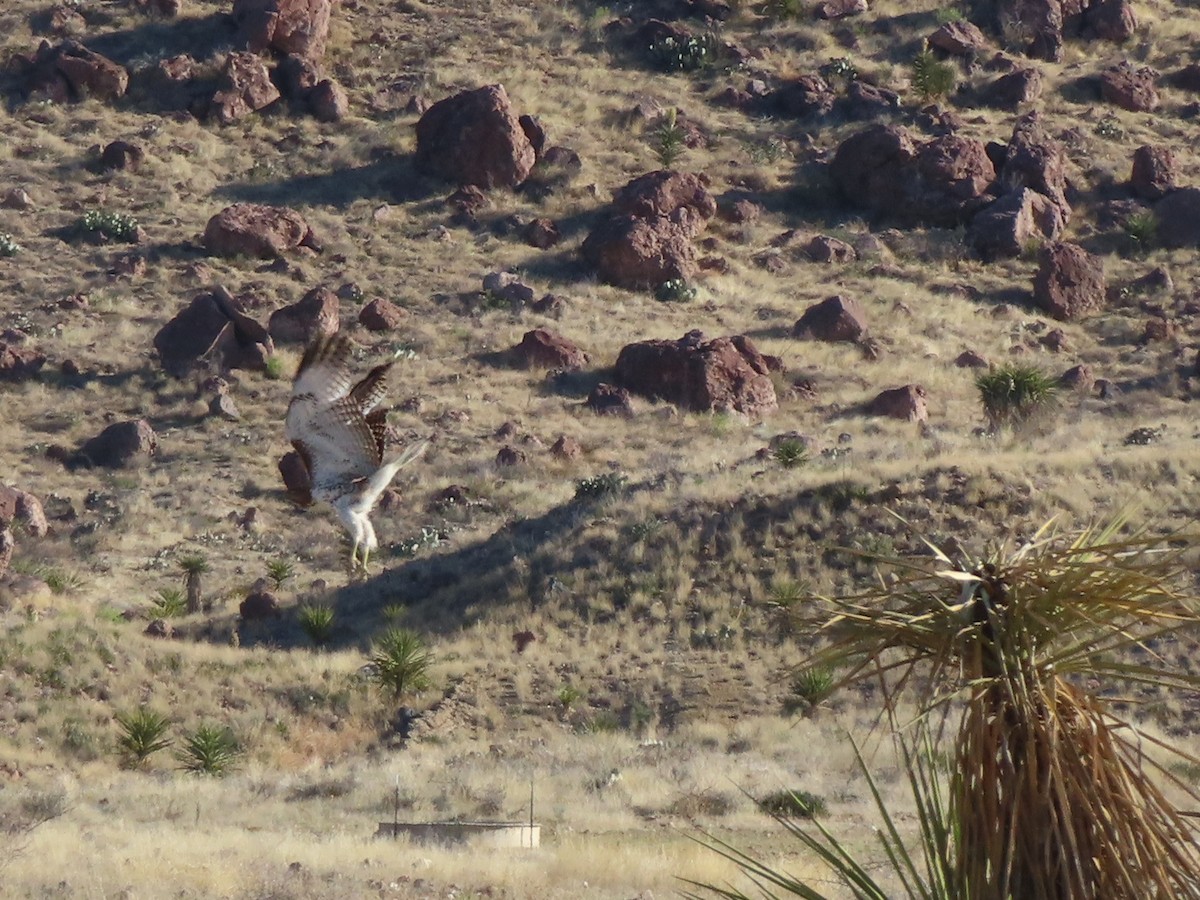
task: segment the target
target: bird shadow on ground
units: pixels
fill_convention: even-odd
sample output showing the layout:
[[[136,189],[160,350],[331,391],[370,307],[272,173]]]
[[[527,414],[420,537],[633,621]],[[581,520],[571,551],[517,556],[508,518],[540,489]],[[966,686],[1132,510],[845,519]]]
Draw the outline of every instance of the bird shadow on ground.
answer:
[[[554,507],[539,516],[509,523],[484,539],[455,550],[408,559],[396,558],[401,550],[384,546],[377,551],[376,573],[309,596],[305,601],[325,604],[334,610],[334,621],[341,624],[324,648],[334,650],[369,647],[372,636],[393,621],[397,608],[403,609],[419,631],[436,635],[453,633],[478,621],[494,609],[499,597],[525,594],[530,610],[539,608],[560,586],[552,573],[595,564],[585,541],[577,539],[597,513],[595,501],[572,500]],[[182,636],[224,644],[235,630],[243,647],[266,646],[281,649],[298,649],[312,646],[294,608],[285,609],[277,618],[246,622],[233,611],[189,628],[180,628]],[[572,558],[563,558],[562,546],[575,546]]]

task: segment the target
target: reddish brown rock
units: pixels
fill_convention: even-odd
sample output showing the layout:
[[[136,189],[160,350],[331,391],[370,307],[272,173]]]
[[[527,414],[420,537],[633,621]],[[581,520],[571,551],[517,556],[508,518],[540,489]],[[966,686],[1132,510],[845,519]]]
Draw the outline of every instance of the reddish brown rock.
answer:
[[[1019,68],[998,78],[983,88],[980,94],[980,100],[984,105],[997,108],[1013,110],[1023,105],[1036,102],[1041,95],[1044,79],[1040,70],[1029,68]]]
[[[337,122],[342,120],[349,114],[349,98],[344,89],[337,83],[329,79],[323,79],[315,85],[307,95],[307,103],[315,118],[324,122]]]
[[[324,56],[334,0],[234,0],[232,13],[240,38],[251,51],[259,52],[269,48],[284,54],[294,54],[319,59]]]
[[[281,60],[276,68],[276,75],[282,90],[285,95],[294,100],[300,100],[306,98],[310,91],[325,78],[323,68],[320,60],[304,55],[288,54]]]
[[[174,635],[174,627],[164,619],[156,618],[149,622],[143,632],[146,636],[165,639],[171,639]]]
[[[319,336],[329,336],[337,333],[340,327],[340,306],[336,293],[324,287],[318,287],[309,291],[296,303],[279,309],[272,313],[268,322],[268,330],[273,340],[279,343],[297,343],[306,345]]]
[[[628,345],[621,350],[615,366],[615,374],[620,385],[651,399],[662,399],[692,411],[720,411],[741,413],[752,419],[759,419],[777,409],[778,402],[767,364],[750,340],[741,335],[706,340],[700,332],[692,331],[678,341],[660,340],[644,341]]]
[[[1045,196],[1027,188],[1021,188],[1006,194],[994,203],[983,209],[972,219],[966,235],[967,241],[986,262],[1002,257],[1018,257],[1032,242],[1053,241],[1058,239],[1066,226],[1061,211]]]
[[[1175,155],[1171,148],[1163,146],[1144,145],[1134,152],[1130,183],[1135,193],[1140,197],[1147,200],[1158,200],[1176,188],[1177,174]]]
[[[1129,40],[1136,33],[1138,22],[1132,3],[1128,0],[1093,0],[1085,14],[1086,27],[1098,38],[1119,43]]]
[[[1021,116],[1017,121],[998,174],[998,183],[1002,192],[1007,193],[1026,187],[1047,197],[1059,209],[1064,225],[1070,220],[1071,208],[1065,196],[1067,158],[1063,145],[1048,134],[1040,113],[1034,111]]]
[[[104,170],[119,170],[136,171],[144,160],[145,152],[141,147],[123,140],[118,140],[110,143],[102,150],[100,161],[100,167]]]
[[[535,368],[579,370],[588,364],[588,356],[571,341],[550,329],[538,328],[525,333],[521,342],[513,348],[512,352],[517,364],[525,368]]]
[[[587,408],[600,415],[615,415],[630,418],[636,415],[630,392],[622,387],[605,383],[599,383],[589,395],[585,403]]]
[[[359,314],[358,320],[361,325],[368,330],[378,332],[392,331],[401,326],[408,315],[404,309],[384,298],[376,298],[364,306]]]
[[[982,31],[970,21],[962,20],[945,23],[929,36],[927,40],[930,47],[936,48],[950,55],[968,57],[977,56],[988,50],[988,43]]]
[[[1094,387],[1096,380],[1091,367],[1085,364],[1081,364],[1066,370],[1058,379],[1060,387],[1082,393],[1089,393]]]
[[[964,351],[955,359],[954,364],[960,368],[977,368],[981,369],[990,367],[988,361],[976,351],[968,349]]]
[[[1157,226],[1155,233],[1158,241],[1168,248],[1200,247],[1200,188],[1187,187],[1173,191],[1155,204],[1154,213]]]
[[[27,533],[39,538],[47,536],[48,530],[48,523],[42,503],[35,495],[10,486],[0,485],[0,527],[8,528],[16,522],[22,524]]]
[[[842,263],[854,261],[858,256],[854,248],[849,243],[827,236],[821,235],[815,237],[804,247],[803,251],[813,262],[834,263]]]
[[[1006,0],[1001,14],[1001,21],[1014,23],[1014,38],[1024,44],[1024,51],[1029,57],[1055,62],[1061,61],[1063,50],[1063,34],[1064,18],[1061,0]]]
[[[15,67],[25,75],[28,89],[32,93],[57,103],[93,97],[104,100],[111,100],[124,95],[128,87],[128,72],[123,66],[85,47],[77,41],[68,40],[54,47],[44,40],[34,54],[17,57],[14,61]]]
[[[1131,111],[1150,111],[1156,109],[1160,103],[1156,83],[1158,73],[1150,67],[1135,68],[1129,61],[1124,60],[1102,72],[1100,77],[1101,95],[1105,101]]]
[[[818,75],[809,74],[801,76],[785,84],[770,94],[768,102],[781,114],[792,117],[801,118],[812,115],[823,115],[831,111],[837,99],[837,95],[826,81]]]
[[[618,214],[626,214],[642,218],[664,218],[687,227],[694,234],[703,230],[716,213],[716,202],[699,176],[667,170],[659,170],[637,177],[613,193],[613,211]]]
[[[311,477],[302,457],[295,451],[288,451],[279,460],[277,464],[288,497],[296,504],[302,506],[309,506],[313,503]]]
[[[147,420],[139,419],[111,424],[99,434],[84,443],[79,454],[83,461],[95,466],[107,468],[126,468],[145,462],[158,451],[158,438]]]
[[[793,327],[793,335],[797,337],[810,337],[817,340],[836,342],[857,342],[867,334],[865,310],[858,300],[840,295],[834,295],[809,307]]]
[[[910,384],[884,391],[866,405],[867,414],[912,421],[923,422],[928,420],[927,395],[925,390],[921,385]]]
[[[629,215],[609,216],[590,233],[581,246],[581,254],[588,263],[595,267],[599,276],[604,282],[631,289],[655,288],[665,282],[674,279],[692,280],[697,272],[696,256],[691,229],[664,218],[648,219]]]
[[[1039,268],[1034,281],[1034,297],[1036,305],[1058,320],[1068,321],[1079,320],[1100,309],[1105,301],[1105,281],[1102,261],[1076,244],[1061,242],[1048,245],[1041,250]]]
[[[561,234],[557,225],[553,220],[546,218],[537,218],[528,223],[524,229],[524,238],[528,244],[539,249],[548,249],[558,244],[561,240]]]
[[[246,313],[241,302],[219,285],[211,291],[200,294],[156,333],[153,342],[164,370],[176,377],[184,377],[196,366],[205,361],[216,361],[222,368],[263,370],[274,351],[273,342],[266,328]]]
[[[268,589],[261,579],[239,605],[239,613],[243,621],[264,620],[270,618],[279,618],[281,614],[278,598]]]
[[[513,110],[503,85],[495,84],[449,97],[434,104],[421,117],[416,126],[417,144],[415,159],[418,168],[447,180],[462,184],[473,184],[486,189],[518,186],[527,178],[536,161],[535,149]]]
[[[87,21],[77,8],[67,5],[57,5],[51,9],[49,16],[45,24],[45,30],[52,34],[67,37],[77,37],[83,35],[87,29]]]
[[[557,458],[564,461],[573,460],[580,458],[582,454],[582,447],[577,439],[564,434],[560,436],[550,448],[550,453]]]
[[[0,339],[0,381],[18,382],[35,378],[46,362],[48,357],[31,347],[25,347]]]
[[[218,88],[210,103],[208,111],[209,117],[222,124],[230,124],[255,111],[261,110],[279,99],[280,92],[271,79],[263,59],[254,53],[235,52],[228,55],[218,83]]]
[[[289,208],[255,204],[241,203],[227,207],[208,221],[204,236],[204,244],[210,253],[221,256],[249,256],[263,258],[273,258],[301,247],[319,251],[320,246],[308,224],[300,213]]]
[[[522,450],[506,445],[498,451],[495,462],[498,467],[511,467],[525,464],[527,460],[526,454]]]

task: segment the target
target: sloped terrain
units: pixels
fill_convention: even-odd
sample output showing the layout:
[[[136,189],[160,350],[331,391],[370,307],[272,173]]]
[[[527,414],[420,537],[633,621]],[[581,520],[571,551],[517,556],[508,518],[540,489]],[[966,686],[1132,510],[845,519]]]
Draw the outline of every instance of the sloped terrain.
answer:
[[[0,154],[0,482],[38,498],[49,527],[11,511],[12,558],[0,587],[0,773],[9,823],[40,801],[51,822],[12,839],[0,873],[27,896],[442,896],[457,888],[515,897],[632,896],[675,889],[671,877],[730,877],[665,826],[716,829],[785,860],[792,852],[738,789],[806,788],[826,795],[832,820],[869,841],[867,807],[842,727],[867,733],[878,718],[870,693],[836,696],[814,718],[797,720],[791,671],[820,640],[806,620],[814,596],[853,592],[875,577],[874,557],[924,552],[922,536],[952,551],[1023,536],[1054,515],[1066,531],[1122,511],[1160,533],[1192,522],[1200,470],[1194,414],[1200,328],[1192,186],[1200,187],[1194,2],[1098,3],[1132,13],[1131,36],[1097,16],[1069,22],[1060,46],[1030,25],[1037,3],[874,2],[867,12],[823,20],[813,4],[505,2],[343,0],[332,7],[325,48],[246,50],[254,3],[16,2],[0,12],[5,69]],[[388,421],[399,440],[433,436],[426,458],[401,474],[373,516],[381,544],[366,578],[347,577],[345,533],[329,508],[296,506],[279,475],[290,380],[309,331],[337,321],[362,369],[395,357]],[[397,781],[410,816],[522,817],[530,776],[543,794],[546,876],[524,862],[362,843],[391,809]],[[176,741],[205,722],[230,727],[246,751],[240,773],[197,785],[163,752],[138,773],[120,770],[115,716],[144,704],[171,716]],[[417,124],[437,102],[499,83],[510,106],[512,154],[486,154],[501,138],[430,148]],[[435,653],[431,688],[399,705],[363,672],[373,640],[395,624],[418,631]],[[1058,386],[1056,400],[1026,427],[992,428],[974,379],[1010,362],[1033,367]],[[209,221],[237,203],[290,208],[305,224],[264,256],[222,252]],[[162,590],[184,587],[181,558],[203,556],[203,610],[166,619],[171,638],[146,633]],[[1142,695],[1134,713],[1190,741],[1192,700]],[[112,424],[147,423],[126,465],[105,466],[92,440]],[[275,613],[248,620],[240,606],[271,563],[284,564]],[[997,79],[1034,70],[1041,91],[994,106]],[[317,650],[300,620],[306,603],[334,610],[329,642]],[[1104,284],[1051,266],[1058,243],[1077,245]],[[597,414],[600,385],[629,386],[632,415]],[[808,309],[836,294],[853,316],[795,327]],[[934,48],[971,21],[981,43],[958,55]],[[551,348],[529,366],[515,349],[536,328]],[[165,864],[154,830],[194,847]],[[74,857],[90,841],[119,850],[87,866]],[[87,69],[70,39],[123,69]],[[1015,194],[1028,210],[983,227]],[[590,234],[639,236],[585,252]],[[174,357],[155,336],[179,320]],[[623,348],[661,340],[631,367]],[[1190,668],[1190,646],[1165,650]]]

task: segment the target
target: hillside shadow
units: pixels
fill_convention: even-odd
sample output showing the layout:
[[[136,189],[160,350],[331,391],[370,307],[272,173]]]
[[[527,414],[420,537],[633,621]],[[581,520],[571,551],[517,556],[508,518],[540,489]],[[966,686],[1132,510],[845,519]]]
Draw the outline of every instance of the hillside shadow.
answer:
[[[415,167],[412,155],[389,154],[366,164],[322,173],[298,175],[278,180],[259,182],[235,182],[221,186],[213,192],[216,197],[234,202],[286,205],[316,205],[342,209],[359,200],[374,199],[397,203],[429,201],[444,192],[444,184],[419,172]]]
[[[149,60],[157,61],[185,54],[200,62],[216,53],[232,50],[236,26],[231,16],[225,13],[213,13],[202,18],[147,19],[133,28],[86,37],[85,43],[88,48],[132,70],[140,68]]]

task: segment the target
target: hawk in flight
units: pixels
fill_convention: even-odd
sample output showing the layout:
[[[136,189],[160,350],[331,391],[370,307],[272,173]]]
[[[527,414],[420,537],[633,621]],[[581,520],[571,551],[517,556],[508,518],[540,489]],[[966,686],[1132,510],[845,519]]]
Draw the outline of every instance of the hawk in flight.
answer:
[[[368,515],[397,472],[422,454],[428,442],[423,440],[398,450],[385,446],[386,410],[377,408],[386,391],[387,377],[395,360],[378,365],[356,382],[350,367],[350,344],[344,336],[318,337],[305,351],[295,375],[286,420],[286,435],[307,468],[312,484],[312,498],[331,503],[352,538],[350,568],[352,572],[359,563],[359,549],[364,572],[371,552],[379,546]]]

